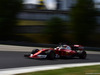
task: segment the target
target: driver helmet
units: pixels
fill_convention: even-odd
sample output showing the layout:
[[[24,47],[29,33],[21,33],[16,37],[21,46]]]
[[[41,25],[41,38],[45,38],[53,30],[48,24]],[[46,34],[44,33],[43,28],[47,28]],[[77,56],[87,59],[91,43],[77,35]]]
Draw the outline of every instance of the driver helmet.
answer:
[[[63,45],[63,48],[66,48],[67,46],[68,45]]]

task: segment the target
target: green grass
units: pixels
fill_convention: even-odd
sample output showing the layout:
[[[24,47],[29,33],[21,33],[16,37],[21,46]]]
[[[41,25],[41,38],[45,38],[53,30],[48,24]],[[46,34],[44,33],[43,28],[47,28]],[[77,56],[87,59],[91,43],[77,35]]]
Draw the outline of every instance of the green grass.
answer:
[[[18,25],[22,26],[29,25],[45,25],[45,21],[38,21],[26,20],[18,20],[17,26]]]
[[[23,26],[28,25],[46,25],[46,22],[48,21],[41,21],[29,20],[18,20],[17,23],[18,21],[17,25]],[[67,25],[67,22],[64,22],[65,25]]]
[[[98,65],[94,66],[81,67],[67,68],[54,70],[42,71],[30,73],[22,74],[17,74],[20,75],[90,75],[89,73],[95,73],[91,75],[95,75],[100,75],[100,65]],[[97,73],[99,74],[96,74]]]

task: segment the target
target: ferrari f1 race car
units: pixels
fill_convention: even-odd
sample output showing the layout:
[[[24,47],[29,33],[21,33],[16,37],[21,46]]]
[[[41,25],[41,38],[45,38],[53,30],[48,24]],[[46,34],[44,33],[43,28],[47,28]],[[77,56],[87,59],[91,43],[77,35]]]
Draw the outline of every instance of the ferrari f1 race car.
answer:
[[[81,59],[85,59],[87,55],[86,51],[85,51],[83,46],[79,45],[71,45],[73,46],[65,45],[61,45],[55,48],[41,49],[42,50],[37,49],[31,50],[33,51],[29,54],[25,54],[24,57],[33,58],[44,58],[52,60],[56,58],[70,58],[79,57]]]

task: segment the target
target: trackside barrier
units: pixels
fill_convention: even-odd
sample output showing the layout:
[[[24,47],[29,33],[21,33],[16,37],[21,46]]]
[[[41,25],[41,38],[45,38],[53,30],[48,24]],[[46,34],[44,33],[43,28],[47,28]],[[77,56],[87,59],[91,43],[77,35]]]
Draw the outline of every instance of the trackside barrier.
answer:
[[[0,44],[12,45],[25,46],[38,47],[55,47],[59,45],[56,44],[47,44],[35,43],[26,42],[22,42],[10,41],[0,41]],[[98,51],[100,51],[100,48],[94,47],[84,47],[85,50]]]
[[[0,44],[11,45],[26,46],[37,47],[55,47],[59,45],[53,44],[47,44],[35,43],[25,42],[21,41],[23,42],[10,41],[0,41]]]

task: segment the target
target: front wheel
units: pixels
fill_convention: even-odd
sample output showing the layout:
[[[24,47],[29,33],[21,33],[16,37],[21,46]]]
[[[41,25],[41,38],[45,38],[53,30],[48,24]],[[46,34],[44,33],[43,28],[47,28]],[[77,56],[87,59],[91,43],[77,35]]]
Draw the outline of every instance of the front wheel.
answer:
[[[53,50],[48,50],[47,53],[47,59],[53,60],[53,58],[54,60],[56,55],[55,52]]]
[[[39,49],[36,49],[32,50],[31,54],[34,54],[39,51]]]
[[[86,59],[87,54],[86,51],[81,51],[83,52],[78,53],[79,58],[82,59]]]

